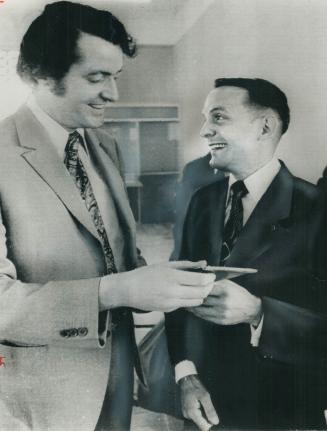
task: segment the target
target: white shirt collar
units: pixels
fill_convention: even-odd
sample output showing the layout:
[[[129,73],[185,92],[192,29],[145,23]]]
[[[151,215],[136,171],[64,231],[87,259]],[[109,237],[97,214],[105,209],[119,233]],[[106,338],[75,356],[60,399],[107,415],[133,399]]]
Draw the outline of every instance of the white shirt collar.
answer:
[[[257,204],[261,198],[268,188],[275,177],[279,171],[281,166],[280,163],[276,157],[274,157],[261,168],[256,171],[245,179],[244,178],[244,183],[249,193],[248,193]],[[233,183],[238,180],[230,173],[229,180],[229,190]]]
[[[59,123],[49,116],[39,105],[35,99],[35,98],[32,94],[27,101],[27,105],[37,119],[46,130],[49,136],[50,140],[54,146],[61,160],[64,160],[65,156],[65,148],[68,141],[69,133],[66,129],[62,127]],[[81,134],[85,141],[85,136],[84,129],[76,129]]]

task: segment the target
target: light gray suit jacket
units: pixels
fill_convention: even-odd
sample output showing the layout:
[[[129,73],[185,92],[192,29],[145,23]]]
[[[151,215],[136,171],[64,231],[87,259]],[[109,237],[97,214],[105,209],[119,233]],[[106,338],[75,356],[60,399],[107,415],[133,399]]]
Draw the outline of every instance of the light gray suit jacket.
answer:
[[[105,265],[98,235],[85,206],[73,181],[49,140],[46,132],[28,108],[23,106],[18,112],[0,124],[0,199],[1,213],[0,236],[0,356],[5,357],[5,366],[0,367],[0,429],[19,429],[48,430],[93,430],[99,415],[108,381],[111,353],[111,337],[99,339],[98,326],[98,290],[100,278],[105,272]],[[109,225],[110,218],[106,211],[101,211],[105,226],[114,245],[113,252],[123,256],[120,270],[131,270],[139,264],[135,240],[135,224],[121,176],[119,158],[115,142],[105,132],[86,130],[94,166],[110,191],[110,199],[114,204],[124,237],[121,245],[115,239]],[[110,330],[110,315],[107,324]]]

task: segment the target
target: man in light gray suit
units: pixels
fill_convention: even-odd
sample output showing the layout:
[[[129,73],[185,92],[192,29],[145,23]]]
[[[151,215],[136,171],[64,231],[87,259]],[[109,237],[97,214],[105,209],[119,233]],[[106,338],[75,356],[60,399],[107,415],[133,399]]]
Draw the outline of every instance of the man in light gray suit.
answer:
[[[132,56],[135,51],[135,44],[121,23],[110,13],[75,3],[59,2],[47,6],[41,15],[34,20],[23,38],[17,72],[33,87],[33,94],[28,103],[0,124],[1,147],[0,170],[1,219],[0,230],[0,355],[4,364],[0,368],[0,429],[39,430],[122,430],[129,429],[132,403],[133,364],[137,358],[131,309],[166,311],[200,304],[212,286],[214,276],[181,271],[177,268],[198,265],[189,263],[146,266],[137,251],[135,243],[135,223],[129,206],[123,181],[117,144],[105,133],[95,129],[102,125],[106,106],[118,99],[116,80],[123,65],[123,55]]]

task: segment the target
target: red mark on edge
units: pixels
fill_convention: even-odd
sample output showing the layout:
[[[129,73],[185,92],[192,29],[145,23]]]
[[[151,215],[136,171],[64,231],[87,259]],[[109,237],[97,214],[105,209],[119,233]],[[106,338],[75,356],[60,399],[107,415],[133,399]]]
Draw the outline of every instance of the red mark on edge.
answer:
[[[0,357],[0,367],[4,367],[5,365],[5,357],[1,356]]]

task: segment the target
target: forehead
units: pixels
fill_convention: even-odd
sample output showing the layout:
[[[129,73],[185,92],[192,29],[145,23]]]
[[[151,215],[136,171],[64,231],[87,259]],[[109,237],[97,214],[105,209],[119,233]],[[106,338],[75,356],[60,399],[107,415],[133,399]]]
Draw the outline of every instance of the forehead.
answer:
[[[248,96],[247,90],[242,88],[230,86],[223,86],[213,89],[208,95],[205,101],[203,111],[204,114],[207,114],[214,109],[219,109],[224,110],[230,112],[237,110],[243,110],[247,108]]]
[[[123,54],[120,47],[99,37],[82,32],[79,37],[77,43],[77,51],[80,57],[80,61],[74,65],[81,67],[87,71],[87,69],[94,70],[102,70],[114,74],[121,70],[123,62]]]

